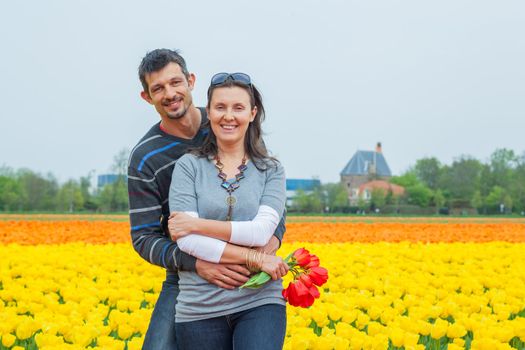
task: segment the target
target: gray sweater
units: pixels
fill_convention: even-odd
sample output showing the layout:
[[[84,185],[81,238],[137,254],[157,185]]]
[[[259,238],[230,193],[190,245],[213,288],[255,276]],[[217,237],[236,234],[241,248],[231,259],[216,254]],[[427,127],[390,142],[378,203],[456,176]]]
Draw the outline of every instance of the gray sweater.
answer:
[[[266,304],[277,304],[286,305],[282,296],[282,280],[271,281],[259,289],[242,289],[226,290],[209,283],[194,272],[179,271],[179,284],[180,292],[177,299],[176,312],[176,322],[185,322],[206,319],[230,314]],[[227,193],[221,186],[222,180],[218,177],[218,173],[213,162],[207,158],[200,158],[194,155],[186,154],[177,161],[174,169],[169,196],[170,211],[190,211],[197,212],[200,218],[219,220],[225,220],[228,208],[226,201]],[[283,213],[286,199],[284,168],[280,165],[273,165],[264,171],[258,170],[252,162],[247,162],[247,169],[244,173],[245,178],[240,181],[240,187],[232,194],[237,200],[233,210],[233,221],[240,221],[252,220],[256,215],[260,205],[268,205],[278,213]]]

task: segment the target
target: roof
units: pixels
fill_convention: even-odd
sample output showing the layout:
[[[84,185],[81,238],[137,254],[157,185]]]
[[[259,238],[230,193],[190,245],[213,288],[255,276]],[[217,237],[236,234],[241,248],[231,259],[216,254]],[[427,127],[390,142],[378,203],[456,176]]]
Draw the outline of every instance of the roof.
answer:
[[[306,191],[310,191],[317,187],[319,187],[321,184],[319,179],[286,179],[286,190],[289,191],[295,191],[300,189]]]
[[[374,163],[374,158],[376,163],[376,175],[381,176],[392,176],[390,169],[382,153],[381,152],[367,151],[357,151],[347,164],[340,174],[341,176],[348,175],[369,175],[369,166]]]
[[[362,193],[365,189],[372,190],[377,189],[381,189],[385,190],[385,192],[391,191],[393,195],[403,195],[405,191],[404,187],[394,184],[392,184],[386,181],[382,180],[375,180],[362,184],[359,188],[359,193]]]

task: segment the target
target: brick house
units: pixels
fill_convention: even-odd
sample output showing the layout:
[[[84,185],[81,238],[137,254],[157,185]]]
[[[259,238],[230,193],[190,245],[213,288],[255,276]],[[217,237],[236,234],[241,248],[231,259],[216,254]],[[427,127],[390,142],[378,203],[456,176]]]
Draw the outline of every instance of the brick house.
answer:
[[[376,180],[384,180],[387,184],[392,175],[391,171],[382,152],[382,148],[381,143],[378,142],[374,151],[366,151],[358,150],[340,173],[341,178],[341,182],[347,190],[350,205],[353,206],[357,205],[359,197],[363,195],[362,191],[359,190],[361,186],[369,182]]]

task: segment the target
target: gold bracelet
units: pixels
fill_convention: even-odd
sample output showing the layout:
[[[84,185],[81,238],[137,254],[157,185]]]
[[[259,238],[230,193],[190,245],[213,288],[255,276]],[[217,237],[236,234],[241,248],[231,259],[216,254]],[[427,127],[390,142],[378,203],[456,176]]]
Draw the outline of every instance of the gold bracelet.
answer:
[[[249,256],[250,250],[251,249],[247,248],[244,255],[245,257],[245,263],[246,267],[250,270],[249,265]]]
[[[262,253],[253,249],[249,249],[246,254],[246,265],[248,269],[252,272],[257,272],[261,270],[263,259]]]

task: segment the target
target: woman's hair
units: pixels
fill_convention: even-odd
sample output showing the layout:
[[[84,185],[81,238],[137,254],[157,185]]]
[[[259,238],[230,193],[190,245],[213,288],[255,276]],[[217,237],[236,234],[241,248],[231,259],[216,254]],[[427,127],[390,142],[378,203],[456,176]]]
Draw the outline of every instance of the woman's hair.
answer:
[[[218,88],[224,88],[239,87],[245,90],[250,95],[250,100],[251,108],[257,107],[257,111],[254,120],[248,124],[248,128],[246,132],[244,144],[247,155],[254,163],[259,170],[266,170],[271,164],[276,165],[279,161],[269,155],[262,137],[262,130],[261,125],[265,118],[265,112],[261,94],[253,84],[248,85],[228,78],[224,83],[216,85],[210,85],[207,94],[208,101],[207,106],[209,110],[213,92]],[[198,156],[207,157],[213,157],[217,156],[218,150],[216,136],[213,131],[208,120],[204,127],[209,127],[209,132],[202,146],[194,151]]]

